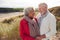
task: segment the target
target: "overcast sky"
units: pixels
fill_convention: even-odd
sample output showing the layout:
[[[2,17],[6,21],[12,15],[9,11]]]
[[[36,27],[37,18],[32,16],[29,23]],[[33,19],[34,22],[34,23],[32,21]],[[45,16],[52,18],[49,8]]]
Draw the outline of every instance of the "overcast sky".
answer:
[[[25,7],[23,8],[27,7],[32,6],[35,8],[37,8],[39,3],[45,2],[46,3],[47,3],[49,8],[57,6],[60,6],[60,0],[0,0],[0,7],[4,7],[13,8],[18,8]]]

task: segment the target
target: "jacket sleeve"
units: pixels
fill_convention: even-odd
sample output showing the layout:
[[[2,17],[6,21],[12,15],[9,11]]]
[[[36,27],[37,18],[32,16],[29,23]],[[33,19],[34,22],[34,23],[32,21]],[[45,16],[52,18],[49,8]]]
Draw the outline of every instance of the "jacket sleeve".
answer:
[[[27,22],[23,21],[21,21],[20,24],[20,36],[22,40],[35,40],[35,38],[31,37],[29,31],[29,27]]]
[[[46,37],[54,36],[56,33],[56,18],[54,17],[49,18],[51,19],[49,23],[50,27],[49,25],[49,29],[50,29],[48,33],[46,33]]]

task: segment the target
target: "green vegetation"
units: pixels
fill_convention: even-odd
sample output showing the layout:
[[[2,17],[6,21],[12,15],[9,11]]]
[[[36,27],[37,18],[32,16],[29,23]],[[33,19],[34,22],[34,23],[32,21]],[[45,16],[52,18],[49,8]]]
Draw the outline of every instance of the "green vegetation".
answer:
[[[11,12],[23,12],[23,9],[25,8],[0,8],[0,13]]]

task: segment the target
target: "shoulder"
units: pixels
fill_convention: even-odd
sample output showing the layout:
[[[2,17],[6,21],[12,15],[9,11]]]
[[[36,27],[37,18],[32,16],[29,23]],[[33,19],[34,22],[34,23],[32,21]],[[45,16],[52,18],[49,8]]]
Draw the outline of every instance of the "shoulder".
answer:
[[[55,17],[52,13],[49,13],[48,16],[52,18],[56,18]]]
[[[50,20],[56,20],[56,17],[51,13],[48,14]]]
[[[21,19],[20,23],[24,24],[27,23],[29,23],[24,19],[25,18]]]

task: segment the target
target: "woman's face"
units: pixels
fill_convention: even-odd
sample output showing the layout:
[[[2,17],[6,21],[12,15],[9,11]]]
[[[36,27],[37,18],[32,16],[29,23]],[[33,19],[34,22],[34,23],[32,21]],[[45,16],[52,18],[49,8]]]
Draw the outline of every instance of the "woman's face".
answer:
[[[33,8],[29,13],[28,17],[29,16],[32,20],[34,18],[35,12]]]

